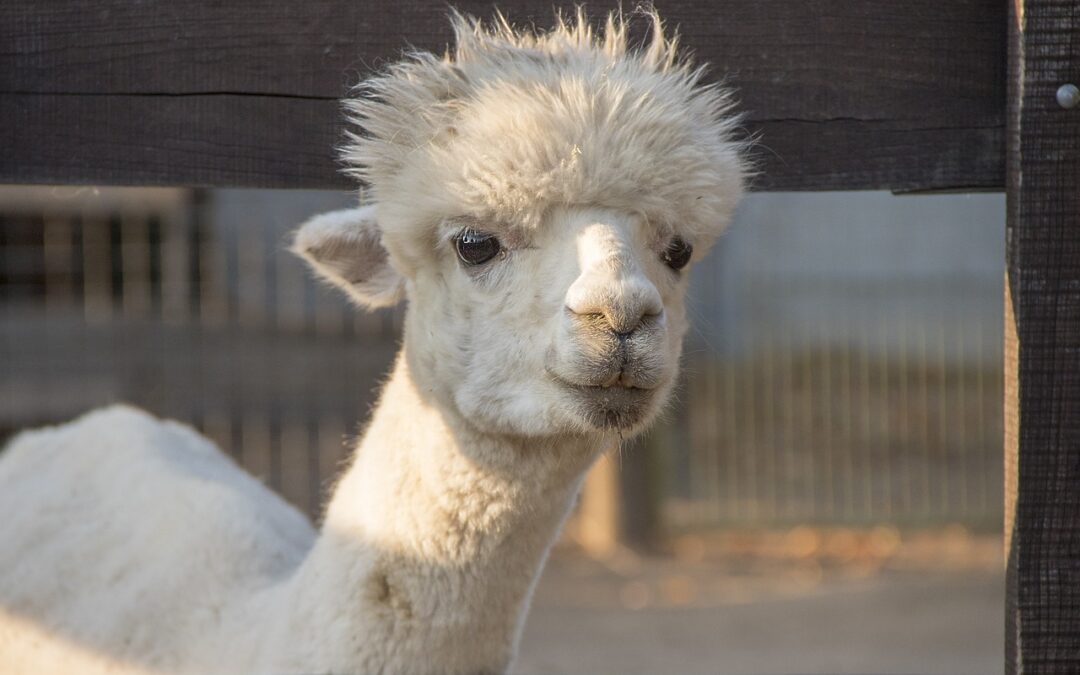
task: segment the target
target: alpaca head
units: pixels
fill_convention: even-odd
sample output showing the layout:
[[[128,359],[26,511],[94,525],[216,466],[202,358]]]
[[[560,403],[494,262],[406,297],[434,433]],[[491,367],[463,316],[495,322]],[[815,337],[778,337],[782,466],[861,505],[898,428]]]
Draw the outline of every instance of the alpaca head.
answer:
[[[483,431],[525,435],[636,431],[651,420],[669,397],[676,375],[686,323],[684,301],[690,267],[702,257],[727,223],[742,192],[744,170],[725,91],[699,82],[702,73],[677,55],[675,39],[667,39],[654,15],[651,41],[639,48],[628,46],[627,25],[615,15],[597,35],[581,14],[545,33],[515,30],[499,17],[492,27],[455,15],[456,47],[444,57],[416,53],[368,82],[345,106],[359,128],[342,153],[353,174],[368,184],[366,207],[317,217],[298,232],[296,248],[322,274],[367,307],[387,306],[407,296],[406,352],[417,383]]]

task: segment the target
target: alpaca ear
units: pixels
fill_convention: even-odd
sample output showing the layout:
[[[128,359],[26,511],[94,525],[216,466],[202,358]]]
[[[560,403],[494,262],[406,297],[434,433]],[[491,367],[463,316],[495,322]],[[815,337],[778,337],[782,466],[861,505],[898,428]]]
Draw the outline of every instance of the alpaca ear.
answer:
[[[375,218],[375,206],[369,205],[358,208],[331,212],[316,216],[304,223],[295,234],[292,250],[309,263],[319,276],[346,291],[353,300],[362,306],[371,309],[392,306],[404,297],[404,278],[390,265],[388,253],[381,243],[381,233]]]

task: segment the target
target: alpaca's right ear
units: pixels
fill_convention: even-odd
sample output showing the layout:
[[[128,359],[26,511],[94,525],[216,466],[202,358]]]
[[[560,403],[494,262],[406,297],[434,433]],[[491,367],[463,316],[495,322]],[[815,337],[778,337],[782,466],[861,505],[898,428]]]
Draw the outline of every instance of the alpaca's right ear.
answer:
[[[305,259],[322,278],[342,288],[360,305],[371,309],[391,306],[399,302],[404,295],[404,279],[390,264],[387,251],[381,244],[381,234],[375,218],[375,206],[369,205],[358,208],[331,212],[315,216],[301,226],[295,235],[292,248],[293,252]]]

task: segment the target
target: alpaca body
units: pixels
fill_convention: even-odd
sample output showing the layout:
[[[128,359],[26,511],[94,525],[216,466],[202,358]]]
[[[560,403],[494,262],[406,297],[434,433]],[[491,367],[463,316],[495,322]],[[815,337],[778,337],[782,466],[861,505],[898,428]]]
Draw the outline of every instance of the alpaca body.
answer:
[[[700,84],[701,72],[679,58],[655,14],[649,44],[633,49],[622,17],[610,16],[600,38],[581,14],[546,33],[516,31],[500,18],[490,28],[459,14],[453,20],[457,46],[442,59],[419,52],[388,68],[345,105],[362,133],[351,133],[342,157],[368,187],[358,208],[316,216],[297,231],[293,248],[320,276],[369,309],[408,300],[402,350],[370,423],[329,503],[320,532],[193,431],[123,408],[94,413],[73,424],[17,437],[0,464],[0,671],[212,673],[216,672],[443,673],[505,672],[511,664],[532,588],[587,469],[600,451],[643,430],[671,397],[687,325],[685,300],[690,262],[714,244],[742,195],[743,169],[724,90]]]
[[[314,541],[314,531],[305,517],[241,470],[207,440],[179,423],[159,421],[135,409],[119,406],[97,411],[62,427],[29,432],[17,437],[0,457],[0,509],[17,516],[0,520],[0,649],[0,673],[41,672],[43,662],[60,671],[226,672],[254,658],[252,620],[270,600],[270,591],[294,570]]]
[[[301,514],[249,476],[209,442],[185,426],[158,420],[131,408],[115,407],[91,413],[67,425],[20,434],[0,455],[0,508],[16,517],[0,519],[0,668],[0,672],[225,672],[253,659],[258,630],[250,623],[269,600],[268,593],[294,570],[314,541],[315,531]]]
[[[384,392],[370,428],[328,509],[320,537],[301,514],[247,474],[209,442],[189,428],[122,406],[96,411],[72,423],[19,435],[0,457],[0,506],[21,516],[0,521],[0,567],[11,572],[0,579],[0,672],[26,672],[50,665],[57,670],[172,673],[357,672],[502,672],[510,663],[531,589],[547,550],[577,490],[581,473],[596,456],[592,438],[563,439],[557,446],[542,440],[514,446],[474,432],[419,394],[403,354]],[[469,457],[499,458],[482,468]],[[42,484],[50,489],[30,494],[26,491]]]

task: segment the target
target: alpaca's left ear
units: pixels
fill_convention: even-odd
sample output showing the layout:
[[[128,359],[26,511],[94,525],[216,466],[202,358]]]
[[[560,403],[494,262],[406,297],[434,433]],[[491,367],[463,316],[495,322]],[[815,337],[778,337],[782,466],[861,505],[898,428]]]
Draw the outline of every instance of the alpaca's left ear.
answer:
[[[392,306],[404,297],[404,278],[390,265],[388,253],[381,243],[381,233],[375,218],[375,206],[369,206],[321,214],[304,223],[295,234],[292,250],[307,261],[322,278],[344,289],[352,299],[362,306],[370,309]]]

